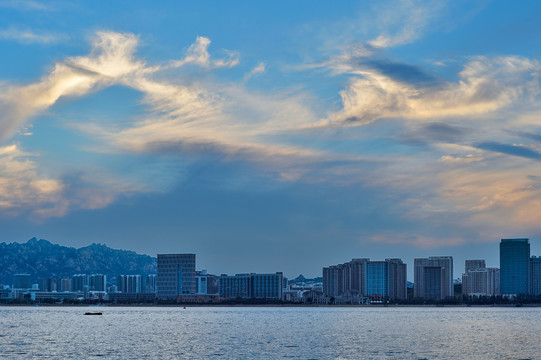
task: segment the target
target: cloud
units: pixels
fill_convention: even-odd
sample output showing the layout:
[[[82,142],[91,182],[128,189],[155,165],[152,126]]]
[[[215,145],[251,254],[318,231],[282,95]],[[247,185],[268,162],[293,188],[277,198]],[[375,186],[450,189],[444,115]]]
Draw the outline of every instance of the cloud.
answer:
[[[211,43],[210,39],[206,37],[198,36],[195,43],[190,46],[184,59],[171,62],[170,67],[181,67],[188,64],[192,64],[200,66],[207,69],[211,69],[236,66],[239,62],[239,57],[238,53],[232,51],[228,51],[228,58],[218,59],[211,59],[208,50],[208,48]]]
[[[30,218],[38,221],[43,218],[63,216],[69,211],[75,209],[94,209],[104,207],[108,205],[121,194],[125,195],[141,189],[126,181],[118,182],[105,176],[98,181],[94,176],[92,179],[79,176],[75,178],[57,178],[44,174],[34,159],[39,156],[22,151],[16,144],[0,147],[0,213],[10,216],[15,216],[27,213]]]
[[[0,7],[11,8],[26,11],[49,11],[55,9],[48,4],[46,4],[41,2],[28,0],[4,0],[0,2]]]
[[[133,35],[108,32],[99,32],[92,44],[92,50],[90,56],[73,57],[57,63],[51,73],[44,77],[38,82],[32,84],[19,86],[6,84],[0,85],[0,141],[8,138],[22,125],[32,117],[52,106],[60,98],[64,96],[82,96],[104,87],[126,82],[127,78],[143,68],[143,63],[134,60],[133,55],[137,42],[137,37]]]
[[[433,22],[436,17],[438,19],[445,5],[441,2],[435,1],[401,1],[397,2],[391,2],[381,7],[383,9],[376,12],[376,20],[373,20],[374,24],[381,33],[375,39],[368,41],[369,45],[379,48],[383,48],[401,45],[410,43],[422,36],[429,25]]]
[[[9,29],[0,30],[0,39],[16,41],[25,44],[32,44],[36,43],[41,44],[54,44],[65,40],[68,37],[65,35],[42,32],[36,32],[32,30],[28,29],[8,28]]]
[[[255,67],[249,72],[245,75],[244,80],[246,81],[255,75],[263,73],[266,71],[266,67],[265,63],[261,62],[259,63],[258,63],[256,67]]]
[[[477,147],[480,149],[491,151],[504,154],[532,159],[541,160],[541,153],[523,146],[519,145],[511,145],[503,144],[496,142],[485,142],[477,145]]]
[[[452,117],[481,116],[492,113],[514,103],[520,99],[526,100],[535,98],[540,92],[539,85],[539,73],[541,66],[538,61],[515,56],[490,58],[476,57],[466,64],[458,82],[447,82],[435,88],[426,88],[410,83],[402,82],[375,68],[356,67],[349,64],[343,64],[338,70],[356,75],[351,77],[345,90],[341,91],[343,109],[329,116],[330,123],[337,125],[364,125],[383,118],[400,118],[427,121]]]

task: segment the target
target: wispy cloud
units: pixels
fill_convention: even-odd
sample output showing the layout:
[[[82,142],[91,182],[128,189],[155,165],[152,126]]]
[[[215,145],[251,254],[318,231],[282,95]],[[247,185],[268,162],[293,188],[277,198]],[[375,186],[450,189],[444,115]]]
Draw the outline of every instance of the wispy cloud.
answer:
[[[211,43],[210,39],[206,37],[200,36],[196,38],[196,42],[189,47],[186,56],[180,60],[172,61],[170,65],[172,67],[180,67],[189,64],[197,65],[207,69],[210,69],[236,66],[239,62],[239,56],[237,52],[231,51],[227,51],[229,57],[218,59],[211,59],[208,48]]]
[[[0,2],[0,7],[12,8],[25,11],[49,11],[55,9],[48,3],[43,2],[28,0],[4,0]]]
[[[15,28],[11,27],[11,28],[0,30],[0,39],[6,40],[10,40],[18,42],[25,44],[54,44],[65,40],[67,37],[66,35],[44,32],[37,31],[29,29]]]
[[[142,190],[141,187],[122,180],[103,176],[101,179],[80,174],[75,177],[56,177],[46,174],[38,165],[39,156],[25,152],[16,144],[0,147],[0,213],[10,216],[16,216],[22,214],[26,214],[35,221],[39,221],[45,218],[62,216],[73,209],[96,209],[105,207],[121,195],[125,195]]]
[[[244,80],[246,81],[252,77],[258,74],[264,73],[266,71],[266,67],[265,63],[261,62],[260,61],[252,70],[246,74],[245,75]]]

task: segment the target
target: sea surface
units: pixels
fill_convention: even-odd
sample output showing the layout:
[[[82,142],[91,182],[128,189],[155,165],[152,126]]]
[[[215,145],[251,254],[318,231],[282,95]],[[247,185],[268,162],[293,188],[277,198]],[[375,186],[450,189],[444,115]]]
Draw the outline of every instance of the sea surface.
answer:
[[[90,358],[125,359],[398,359],[541,359],[541,308],[523,308],[387,307],[188,307],[39,307],[20,307],[0,306],[0,358],[27,359],[85,359]],[[86,311],[101,311],[103,316],[84,316]]]

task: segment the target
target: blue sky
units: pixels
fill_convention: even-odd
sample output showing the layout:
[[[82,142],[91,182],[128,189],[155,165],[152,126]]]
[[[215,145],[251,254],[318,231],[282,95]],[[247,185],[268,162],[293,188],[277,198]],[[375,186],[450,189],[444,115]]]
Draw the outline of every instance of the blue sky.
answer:
[[[527,0],[518,5],[503,1],[357,1],[193,2],[130,2],[24,1],[0,0],[0,241],[22,242],[34,236],[76,248],[95,242],[148,254],[196,252],[199,267],[217,273],[284,271],[289,276],[319,276],[322,267],[362,256],[377,259],[400,257],[410,265],[408,277],[413,278],[413,258],[434,255],[454,255],[456,277],[463,269],[464,259],[485,258],[490,266],[498,266],[498,241],[505,237],[530,237],[533,254],[541,254],[541,89],[540,2]]]

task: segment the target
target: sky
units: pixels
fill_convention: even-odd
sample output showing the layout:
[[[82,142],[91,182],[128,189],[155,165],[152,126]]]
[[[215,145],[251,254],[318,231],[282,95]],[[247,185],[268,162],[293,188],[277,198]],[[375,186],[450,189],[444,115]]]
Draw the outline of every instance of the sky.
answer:
[[[486,259],[488,266],[499,267],[499,239],[530,237],[532,255],[541,255],[541,45],[541,1],[474,1],[246,1],[150,2],[144,1],[64,1],[0,0],[0,242],[24,242],[33,236],[66,246],[81,247],[97,242],[154,256],[159,253],[197,253],[197,267],[213,273],[282,272],[287,276],[321,276],[321,268],[364,256],[376,260],[399,256],[408,264],[408,279],[413,279],[413,258],[431,256],[454,256],[456,278],[464,270],[464,259]]]

